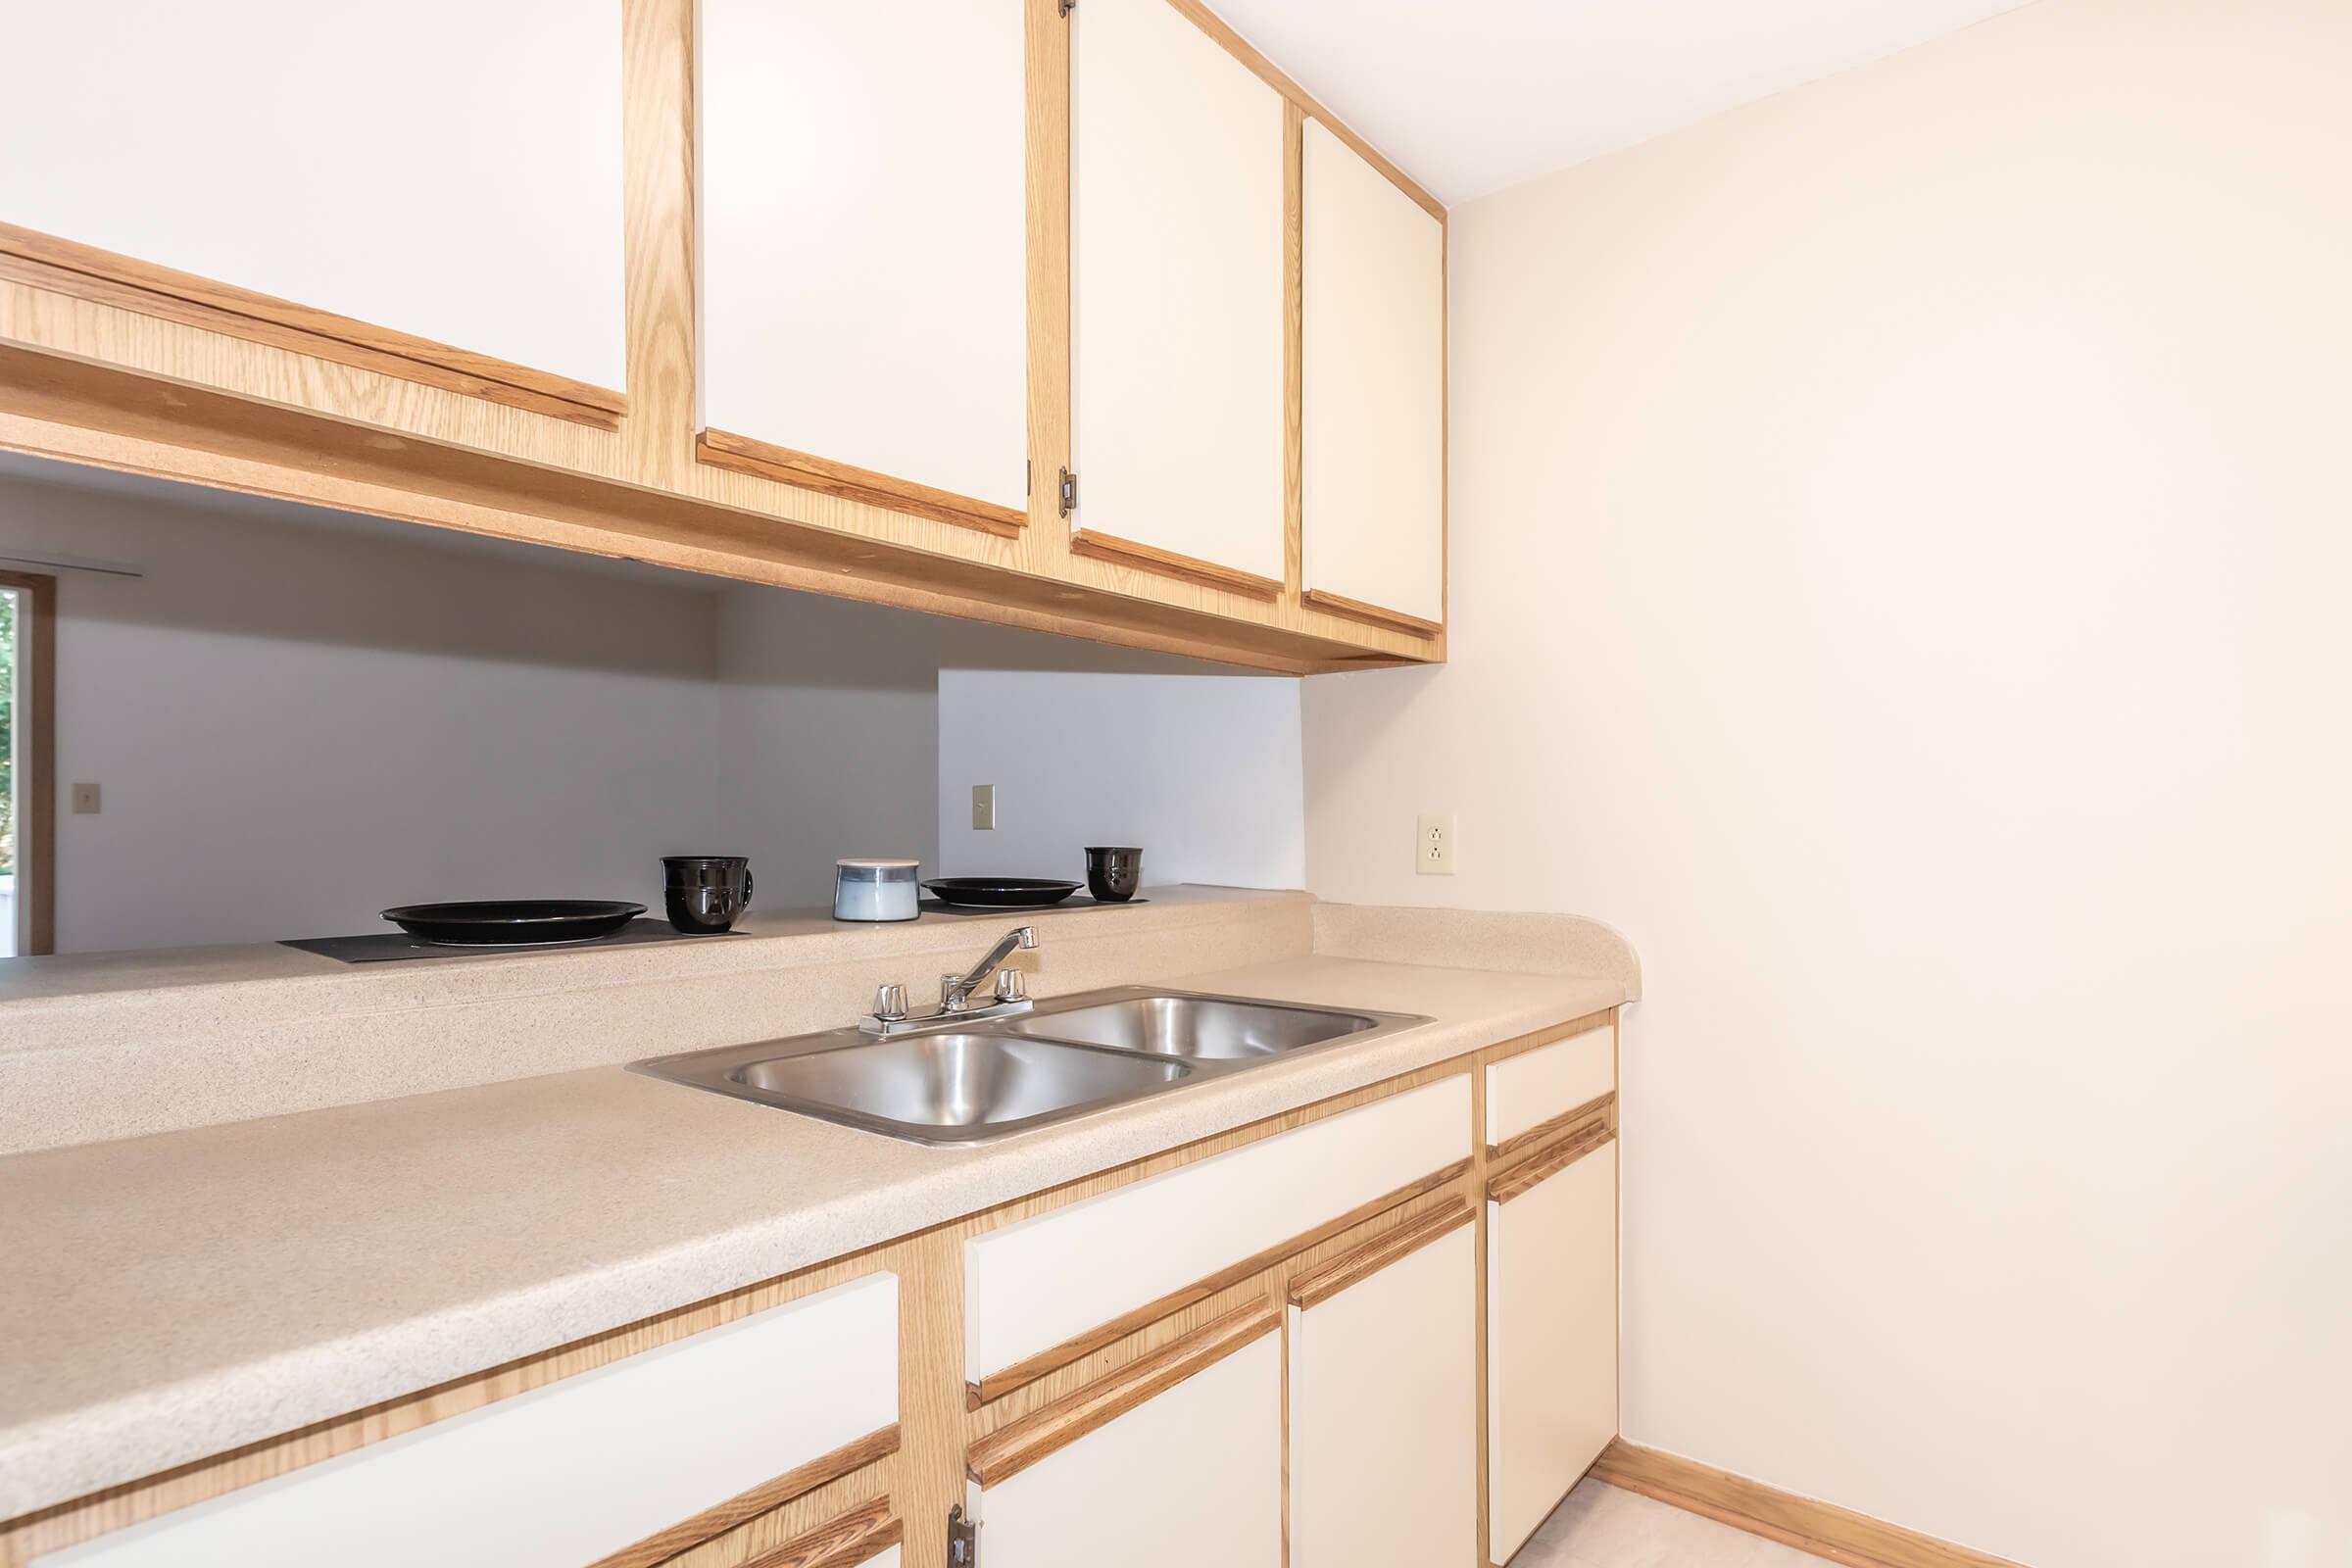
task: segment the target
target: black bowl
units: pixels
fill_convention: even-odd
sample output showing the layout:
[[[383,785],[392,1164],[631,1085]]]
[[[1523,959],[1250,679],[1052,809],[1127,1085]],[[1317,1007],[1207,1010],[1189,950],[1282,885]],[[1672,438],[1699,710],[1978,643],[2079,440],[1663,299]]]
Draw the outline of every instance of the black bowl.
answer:
[[[588,942],[612,934],[646,911],[643,904],[573,900],[523,900],[426,904],[386,908],[380,914],[419,940],[436,945],[466,947],[537,947]]]
[[[921,884],[944,904],[971,907],[1039,907],[1058,904],[1076,892],[1079,883],[1050,879],[995,877],[936,878]]]

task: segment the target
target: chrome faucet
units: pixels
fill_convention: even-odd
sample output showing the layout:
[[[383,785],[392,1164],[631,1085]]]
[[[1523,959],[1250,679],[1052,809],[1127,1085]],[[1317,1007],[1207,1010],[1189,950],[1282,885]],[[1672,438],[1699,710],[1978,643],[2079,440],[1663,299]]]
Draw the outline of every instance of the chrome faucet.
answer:
[[[1033,927],[1024,925],[1007,931],[971,969],[960,975],[942,975],[939,1014],[946,1016],[966,1014],[970,1010],[968,999],[971,991],[999,969],[1015,950],[1035,950],[1037,943]],[[995,995],[1000,1004],[1027,1001],[1020,970],[1005,968],[998,977]]]
[[[859,1027],[866,1033],[889,1035],[958,1019],[974,1020],[1028,1012],[1031,1007],[1021,970],[1004,965],[1014,951],[1034,950],[1038,944],[1032,926],[1020,926],[1007,931],[971,969],[961,974],[942,974],[939,1008],[929,1015],[909,1015],[904,986],[892,984],[879,987],[873,1011],[860,1020]],[[994,1003],[974,1006],[970,995],[994,973]]]

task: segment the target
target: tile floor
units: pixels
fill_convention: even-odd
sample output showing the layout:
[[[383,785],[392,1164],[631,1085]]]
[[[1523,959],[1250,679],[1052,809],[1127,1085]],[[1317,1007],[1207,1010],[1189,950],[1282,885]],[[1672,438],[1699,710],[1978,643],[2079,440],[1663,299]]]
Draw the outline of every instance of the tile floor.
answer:
[[[1640,1495],[1588,1479],[1577,1487],[1512,1560],[1508,1568],[1824,1568],[1825,1560]]]

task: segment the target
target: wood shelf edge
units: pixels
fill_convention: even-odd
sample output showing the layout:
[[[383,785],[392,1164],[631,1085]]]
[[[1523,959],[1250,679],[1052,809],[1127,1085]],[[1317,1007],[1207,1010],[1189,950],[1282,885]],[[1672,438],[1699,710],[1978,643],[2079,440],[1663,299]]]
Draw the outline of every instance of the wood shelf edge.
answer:
[[[1299,596],[1302,607],[1341,617],[1418,637],[1435,640],[1445,629],[1441,623],[1350,599],[1322,590],[1307,590]]]
[[[1466,1157],[1308,1230],[982,1378],[966,1384],[966,1410],[976,1410],[1077,1361],[1340,1234],[1402,1206],[1462,1177],[1471,1165]]]
[[[700,464],[843,498],[888,508],[953,525],[975,529],[1003,538],[1017,538],[1028,524],[1025,513],[717,429],[704,429],[695,436],[695,459]]]
[[[615,431],[629,405],[623,393],[180,271],[6,222],[0,222],[0,278],[436,387],[570,421]]]
[[[967,1455],[967,1477],[983,1488],[999,1484],[1168,1389],[1212,1366],[1281,1326],[1284,1308],[1268,1298],[1243,1306],[1003,1427],[972,1445]]]
[[[588,1568],[650,1568],[733,1529],[751,1519],[899,1451],[902,1428],[896,1422],[830,1451],[590,1564]]]
[[[1303,1310],[1315,1306],[1471,1223],[1474,1210],[1457,1196],[1292,1280],[1288,1294],[1289,1304]]]
[[[1284,585],[1279,581],[1099,531],[1081,528],[1071,532],[1070,549],[1076,554],[1165,576],[1171,576],[1212,588],[1271,600],[1279,597]]]

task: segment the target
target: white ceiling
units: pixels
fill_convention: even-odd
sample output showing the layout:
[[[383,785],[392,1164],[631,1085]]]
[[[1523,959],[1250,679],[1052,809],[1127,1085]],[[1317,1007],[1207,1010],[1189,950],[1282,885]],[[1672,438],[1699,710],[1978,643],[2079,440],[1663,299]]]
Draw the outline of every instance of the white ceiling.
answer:
[[[1343,120],[1448,206],[1655,136],[1741,104],[1888,54],[2017,7],[2027,0],[1210,0],[1211,7]]]

